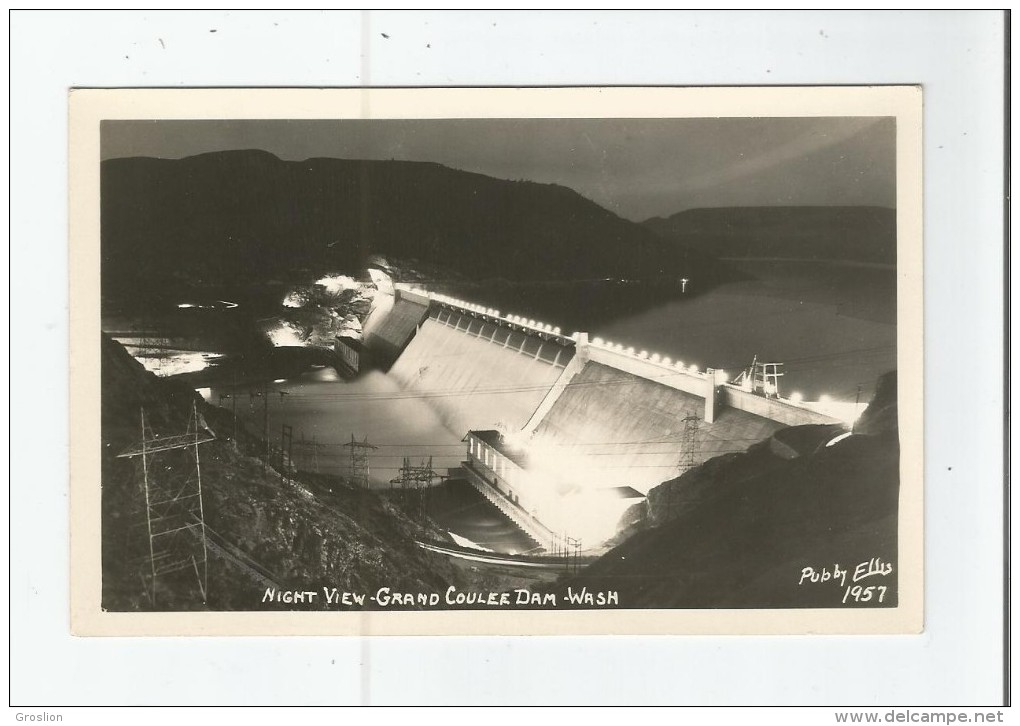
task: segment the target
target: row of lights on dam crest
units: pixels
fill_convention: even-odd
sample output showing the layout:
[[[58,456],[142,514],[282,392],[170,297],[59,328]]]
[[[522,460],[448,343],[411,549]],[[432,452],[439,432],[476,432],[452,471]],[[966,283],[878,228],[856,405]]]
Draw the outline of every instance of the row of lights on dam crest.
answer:
[[[504,319],[512,323],[528,327],[539,331],[558,335],[562,334],[561,328],[532,319],[528,319],[515,315],[507,315]]]
[[[661,355],[657,353],[650,353],[646,350],[636,351],[634,347],[626,347],[620,343],[614,343],[596,336],[591,343],[605,349],[625,354],[663,366],[696,374],[700,372],[696,364],[686,367],[682,360],[673,361],[670,357]],[[725,378],[725,372],[720,370],[714,372],[720,378]]]
[[[511,323],[554,335],[562,335],[561,328],[535,320],[512,314],[502,316],[499,310],[478,305],[437,293],[429,293],[429,297],[434,300],[480,314],[503,319]],[[708,371],[702,374],[697,365],[686,366],[682,361],[673,361],[670,357],[642,350],[638,351],[633,347],[629,347],[597,337],[592,340],[592,344],[614,352],[621,353],[665,367],[671,367],[691,374],[708,375]],[[715,370],[710,372],[718,382],[728,380],[724,370]],[[793,403],[803,402],[803,396],[795,391],[786,399]],[[827,403],[831,400],[829,396],[824,395],[819,398],[819,403]],[[575,332],[570,338],[577,340],[580,335]]]
[[[563,335],[560,327],[534,320],[511,314],[503,316],[498,309],[490,308],[440,294],[429,294],[430,299],[480,314],[503,319],[514,324],[525,326],[539,331],[556,335]]]

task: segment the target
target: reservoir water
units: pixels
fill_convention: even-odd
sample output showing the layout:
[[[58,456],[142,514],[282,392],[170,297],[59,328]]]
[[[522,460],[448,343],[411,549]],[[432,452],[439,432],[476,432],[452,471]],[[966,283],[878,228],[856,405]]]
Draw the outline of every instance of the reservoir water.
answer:
[[[869,288],[870,294],[856,287],[841,291],[834,285],[827,290],[792,290],[755,280],[725,286],[702,296],[669,302],[646,311],[612,321],[592,332],[604,338],[696,365],[703,370],[709,366],[725,370],[732,375],[749,366],[755,354],[759,361],[782,362],[785,375],[779,387],[783,396],[797,391],[809,402],[827,396],[835,400],[854,401],[859,388],[862,402],[870,398],[879,375],[896,368],[896,325],[881,310],[866,306],[860,295],[889,293],[880,284]],[[858,285],[866,279],[895,283],[891,270],[840,270],[840,278],[855,277]]]

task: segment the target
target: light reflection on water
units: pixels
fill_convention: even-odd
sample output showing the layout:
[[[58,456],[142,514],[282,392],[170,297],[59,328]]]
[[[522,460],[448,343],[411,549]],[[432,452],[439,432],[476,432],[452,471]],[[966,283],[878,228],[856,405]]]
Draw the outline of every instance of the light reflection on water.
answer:
[[[201,371],[205,369],[224,356],[220,354],[205,352],[170,350],[163,351],[158,354],[144,354],[138,350],[129,348],[129,352],[149,371],[160,377],[164,377]]]
[[[390,480],[398,477],[404,456],[410,457],[412,467],[433,456],[433,469],[445,475],[447,469],[459,466],[465,445],[461,441],[462,435],[447,428],[427,401],[409,397],[392,378],[381,372],[368,372],[352,381],[343,381],[332,368],[319,368],[268,386],[268,429],[272,446],[280,446],[283,425],[292,426],[292,457],[300,469],[325,473],[349,475],[351,470],[351,449],[342,445],[350,442],[352,433],[357,441],[367,440],[378,448],[369,453],[372,488],[389,488]],[[237,388],[236,409],[238,417],[252,434],[261,436],[266,428],[260,384],[252,384]],[[208,400],[230,410],[234,402],[221,396],[234,394],[230,387],[212,387]]]

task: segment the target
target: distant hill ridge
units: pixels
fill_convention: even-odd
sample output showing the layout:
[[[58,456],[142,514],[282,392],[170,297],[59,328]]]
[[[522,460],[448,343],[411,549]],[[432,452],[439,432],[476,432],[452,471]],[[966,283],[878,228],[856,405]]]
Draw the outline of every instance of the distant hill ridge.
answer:
[[[835,260],[891,264],[896,263],[896,209],[871,206],[791,206],[787,207],[735,207],[690,209],[665,218],[655,217],[641,223],[665,240],[680,244],[683,249],[719,257],[772,257],[802,259]]]
[[[101,192],[104,287],[174,275],[217,280],[265,279],[295,268],[355,269],[374,253],[412,259],[481,279],[552,280],[691,274],[691,265],[706,264],[699,256],[686,256],[640,225],[621,218],[566,187],[525,181],[507,181],[426,162],[348,160],[321,158],[287,162],[263,150],[213,152],[175,160],[147,158],[112,159],[102,162]]]

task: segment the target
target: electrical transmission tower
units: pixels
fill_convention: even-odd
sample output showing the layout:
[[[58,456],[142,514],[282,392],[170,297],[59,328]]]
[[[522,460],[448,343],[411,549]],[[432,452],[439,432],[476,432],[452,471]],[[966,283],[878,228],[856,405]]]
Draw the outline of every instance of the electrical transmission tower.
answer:
[[[279,470],[284,479],[289,479],[294,469],[292,453],[293,449],[293,443],[292,426],[285,424],[281,424],[281,439],[279,459]]]
[[[399,479],[402,491],[401,495],[409,509],[414,513],[419,521],[423,522],[427,514],[427,502],[428,492],[434,479],[440,476],[432,467],[433,460],[430,455],[427,463],[423,460],[419,466],[411,466],[409,457],[404,457]]]
[[[700,420],[697,415],[691,414],[682,419],[684,426],[682,435],[681,448],[679,464],[680,473],[682,474],[694,468],[697,443],[697,437]]]
[[[147,574],[149,595],[152,606],[156,605],[158,579],[189,570],[193,572],[204,603],[208,592],[208,560],[202,491],[199,446],[213,440],[214,436],[203,426],[194,401],[186,433],[175,435],[158,435],[153,432],[147,421],[144,408],[140,410],[141,442],[120,454],[119,458],[139,458],[141,462],[149,546]]]
[[[302,465],[306,467],[310,465],[313,472],[319,475],[320,471],[318,453],[319,449],[326,445],[317,443],[317,438],[314,434],[311,440],[306,440],[302,430],[300,439],[297,443],[298,449],[301,454]]]
[[[171,372],[167,368],[172,357],[170,351],[172,346],[169,337],[156,333],[151,333],[142,338],[139,342],[138,355],[150,362],[151,369],[159,375],[167,375]]]
[[[681,437],[681,446],[678,461],[678,467],[680,476],[696,466],[697,437],[700,420],[697,415],[691,414],[682,419],[684,426]],[[674,519],[679,515],[679,511],[682,500],[682,486],[678,480],[669,490],[668,501],[668,519]]]
[[[369,487],[370,464],[370,451],[379,448],[369,443],[367,437],[361,442],[356,441],[353,433],[351,433],[351,442],[344,444],[344,448],[351,448],[351,454],[350,464],[351,470],[351,480],[356,486]]]

